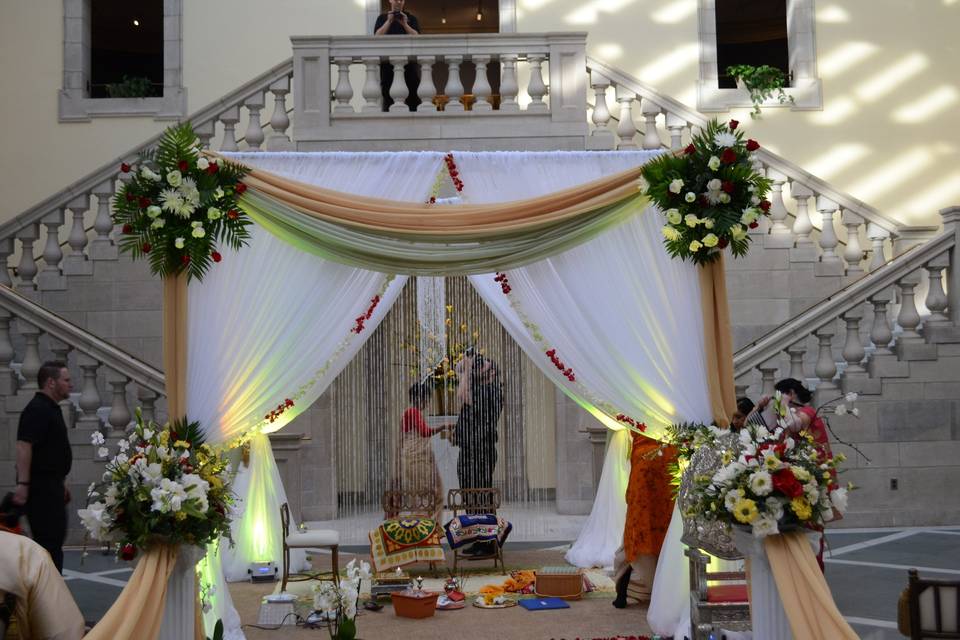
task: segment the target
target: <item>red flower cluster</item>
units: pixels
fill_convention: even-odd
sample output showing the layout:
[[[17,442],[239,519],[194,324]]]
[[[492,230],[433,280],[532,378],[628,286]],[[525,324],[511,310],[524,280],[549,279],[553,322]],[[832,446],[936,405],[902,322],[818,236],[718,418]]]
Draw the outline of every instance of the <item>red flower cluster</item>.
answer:
[[[219,167],[216,161],[210,161],[206,170],[206,172],[210,175],[216,174],[219,171]]]
[[[185,160],[180,160],[178,163],[178,169],[182,172],[187,172],[189,169],[189,163]]]
[[[363,315],[359,316],[355,319],[355,325],[351,331],[356,334],[360,333],[364,330],[365,321],[371,318],[376,307],[380,301],[380,296],[376,295],[371,299],[371,303],[367,310]]]
[[[429,203],[431,204],[435,204],[436,202],[436,196],[431,195],[429,199]]]
[[[736,152],[731,148],[727,147],[729,148],[725,148],[721,154],[720,159],[721,163],[726,164],[731,164],[737,161],[737,157]]]
[[[500,284],[503,294],[507,295],[511,292],[511,288],[508,280],[506,274],[501,272],[497,272],[494,280]]]
[[[615,416],[616,420],[619,422],[629,425],[642,432],[646,431],[647,427],[645,423],[636,420],[624,414],[620,413]]]
[[[804,492],[802,484],[798,481],[791,469],[787,468],[775,472],[772,476],[772,481],[774,489],[791,498],[800,497]]]
[[[459,178],[459,172],[452,153],[447,153],[444,159],[450,176],[458,193],[463,191],[463,183]]]
[[[268,420],[271,424],[284,413],[286,409],[294,407],[294,401],[288,398],[283,401],[285,402],[278,405],[277,408],[269,412],[263,419]]]
[[[247,189],[248,188],[246,184],[242,182],[238,182],[235,188],[235,190],[238,195],[242,195]]]
[[[740,122],[734,119],[731,119],[728,124],[730,130],[733,131],[738,127],[739,123]]]
[[[566,367],[566,365],[557,357],[555,349],[550,349],[546,354],[561,373],[571,382],[575,382],[576,378],[572,368]]]
[[[227,217],[232,220],[234,220],[238,218],[239,214],[235,209],[230,209],[227,213]]]
[[[129,173],[131,169],[131,165],[127,163],[122,163],[120,168],[121,172],[125,173]]]
[[[219,252],[215,251],[211,252],[211,257],[214,262],[217,263],[221,262],[222,258],[222,256]]]
[[[122,546],[120,553],[120,558],[125,561],[129,561],[133,560],[137,553],[137,547],[129,543]]]

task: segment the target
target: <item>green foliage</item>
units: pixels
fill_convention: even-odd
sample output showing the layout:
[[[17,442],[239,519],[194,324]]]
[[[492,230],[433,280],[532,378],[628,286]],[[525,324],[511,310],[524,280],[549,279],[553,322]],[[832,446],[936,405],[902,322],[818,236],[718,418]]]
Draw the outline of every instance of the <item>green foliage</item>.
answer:
[[[154,274],[166,278],[186,271],[188,278],[201,279],[216,261],[222,258],[216,248],[223,245],[237,251],[249,241],[249,219],[239,207],[238,200],[245,188],[241,180],[249,171],[241,165],[201,154],[197,137],[189,123],[168,127],[155,148],[143,153],[137,166],[122,166],[131,176],[114,197],[114,222],[124,230],[118,245],[135,258],[147,258]]]
[[[782,70],[768,65],[755,66],[747,65],[735,65],[727,68],[727,74],[737,79],[741,80],[750,93],[753,109],[751,113],[751,118],[758,118],[761,113],[760,105],[768,99],[775,96],[781,104],[794,103],[794,98],[783,91],[787,84],[787,79]]]
[[[222,620],[218,619],[215,625],[214,632],[212,637],[208,637],[207,640],[223,640],[224,628]]]
[[[748,252],[750,239],[746,229],[769,208],[770,203],[764,200],[772,182],[756,171],[751,163],[748,145],[759,147],[754,141],[743,141],[743,133],[715,120],[694,136],[691,143],[682,153],[661,155],[644,166],[643,177],[647,181],[646,194],[668,217],[664,228],[665,246],[670,256],[703,264],[716,260],[728,244],[733,255],[738,258]],[[730,202],[710,202],[707,197],[708,185],[713,179],[732,189],[731,193],[723,190]],[[717,135],[735,138],[735,143],[730,147],[718,145]],[[670,190],[671,183],[682,180],[682,187],[677,194]],[[711,167],[711,158],[730,160]],[[700,221],[693,225],[688,224],[688,215]],[[686,194],[693,194],[694,200],[688,203]]]
[[[153,85],[149,78],[145,77],[129,77],[124,74],[122,82],[118,83],[111,83],[106,85],[106,89],[107,93],[110,98],[136,98],[149,97],[154,95]]]

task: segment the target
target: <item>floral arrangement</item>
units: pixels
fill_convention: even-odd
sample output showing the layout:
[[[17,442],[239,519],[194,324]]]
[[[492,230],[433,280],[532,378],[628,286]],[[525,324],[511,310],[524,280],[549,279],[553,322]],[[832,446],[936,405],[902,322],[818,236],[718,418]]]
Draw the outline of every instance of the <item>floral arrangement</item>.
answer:
[[[752,139],[744,140],[736,119],[722,125],[715,120],[693,137],[692,143],[679,153],[662,155],[645,165],[641,177],[640,189],[663,211],[666,221],[663,231],[665,246],[671,256],[701,264],[713,261],[728,244],[734,256],[739,257],[747,253],[750,242],[748,229],[757,228],[760,217],[768,214],[771,203],[765,199],[772,182],[756,171],[751,161],[751,154],[761,146]]]
[[[121,172],[129,176],[113,199],[114,222],[122,228],[119,247],[136,258],[148,257],[152,274],[164,277],[186,272],[189,278],[201,279],[212,265],[223,260],[216,247],[222,243],[236,250],[248,242],[250,220],[238,206],[238,199],[247,188],[242,179],[249,170],[237,164],[207,157],[202,154],[197,137],[189,123],[167,128],[155,149],[142,153],[138,165],[121,164]]]
[[[314,587],[314,609],[324,613],[328,623],[327,627],[331,638],[335,640],[352,640],[356,635],[356,622],[357,608],[362,580],[371,579],[370,566],[368,562],[362,562],[358,565],[356,559],[352,559],[346,567],[346,576],[337,583],[330,581],[322,581]]]
[[[776,96],[780,104],[795,103],[795,99],[784,91],[788,79],[782,70],[768,65],[755,66],[749,65],[735,65],[727,67],[727,74],[743,84],[748,91],[753,105],[753,109],[750,114],[752,118],[758,118],[761,114],[760,106],[768,99]]]
[[[230,489],[232,478],[227,459],[203,442],[198,423],[187,423],[185,419],[161,426],[144,420],[138,408],[135,427],[128,439],[120,439],[116,456],[107,462],[102,482],[92,484],[88,490],[88,506],[78,511],[81,521],[91,537],[102,542],[117,545],[120,557],[125,560],[133,559],[139,549],[147,549],[155,544],[184,544],[202,546],[223,536],[230,538],[229,508],[234,499]],[[94,446],[100,447],[99,453],[106,455],[103,437],[98,431],[91,436]]]
[[[444,322],[447,333],[443,334],[428,333],[423,342],[423,328],[418,320],[412,340],[401,339],[400,347],[411,360],[408,365],[408,372],[410,376],[425,383],[429,382],[436,388],[454,389],[458,382],[457,367],[472,348],[481,355],[485,355],[485,349],[478,349],[474,346],[481,336],[480,331],[472,326],[465,320],[460,318],[454,305],[446,304]],[[436,363],[425,372],[420,368],[423,361]],[[421,352],[424,347],[426,352]]]
[[[804,431],[792,436],[789,428],[790,412],[778,393],[774,400],[778,422],[772,431],[761,425],[747,423],[740,432],[738,451],[724,450],[722,457],[724,464],[712,477],[695,477],[693,515],[751,529],[754,537],[762,537],[797,528],[817,528],[847,510],[847,489],[838,485],[838,466],[846,458],[841,454],[831,457],[825,455],[815,444],[812,436]]]

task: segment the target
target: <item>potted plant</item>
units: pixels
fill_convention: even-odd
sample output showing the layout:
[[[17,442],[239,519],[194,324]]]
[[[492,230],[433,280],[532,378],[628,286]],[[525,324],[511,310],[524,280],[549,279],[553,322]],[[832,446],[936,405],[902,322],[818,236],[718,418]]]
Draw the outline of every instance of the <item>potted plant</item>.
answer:
[[[131,77],[124,75],[122,81],[118,83],[112,83],[105,85],[109,98],[144,98],[154,95],[153,85],[149,78],[137,76]]]
[[[760,105],[770,98],[776,97],[780,104],[794,104],[794,98],[786,93],[783,88],[787,86],[787,77],[780,69],[766,65],[757,66],[747,65],[734,65],[727,68],[727,74],[736,80],[738,86],[748,89],[753,106],[751,113],[752,118],[760,117],[761,112]]]

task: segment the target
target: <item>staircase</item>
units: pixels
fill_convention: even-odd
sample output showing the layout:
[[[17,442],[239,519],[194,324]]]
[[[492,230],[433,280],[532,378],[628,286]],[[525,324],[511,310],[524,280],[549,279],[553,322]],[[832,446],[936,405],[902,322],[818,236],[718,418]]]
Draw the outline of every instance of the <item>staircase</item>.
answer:
[[[755,163],[773,182],[771,219],[753,232],[753,249],[746,259],[728,261],[727,277],[734,328],[738,393],[756,397],[771,390],[776,379],[789,375],[809,382],[822,402],[846,390],[861,393],[861,417],[835,416],[830,420],[839,437],[856,443],[871,461],[850,451],[850,478],[862,488],[844,525],[942,524],[960,522],[960,502],[942,499],[940,488],[960,481],[960,476],[960,322],[960,269],[955,269],[960,233],[960,207],[942,210],[943,228],[904,226],[771,152],[756,152]],[[504,34],[496,36],[425,36],[402,45],[371,37],[294,38],[292,56],[189,118],[205,147],[226,151],[345,149],[680,149],[707,118],[620,71],[585,55],[585,34]],[[0,225],[0,261],[17,267],[1,269],[0,312],[0,386],[9,445],[0,452],[0,490],[13,485],[13,443],[19,411],[35,390],[35,371],[50,355],[69,361],[80,390],[64,407],[74,445],[87,444],[94,429],[117,439],[130,422],[132,405],[165,419],[161,363],[160,286],[144,266],[118,254],[108,203],[120,180],[119,165],[156,143],[156,137]],[[378,67],[383,59],[400,68],[411,60],[421,65],[423,79],[446,75],[446,87],[424,81],[417,92],[423,102],[419,111],[379,111]],[[78,461],[69,483],[77,496],[103,471],[91,448],[75,446]],[[499,94],[486,82],[468,78],[466,61],[481,70],[499,65]],[[401,70],[390,94],[400,104],[407,92]],[[288,458],[294,465],[296,446],[284,440]]]

